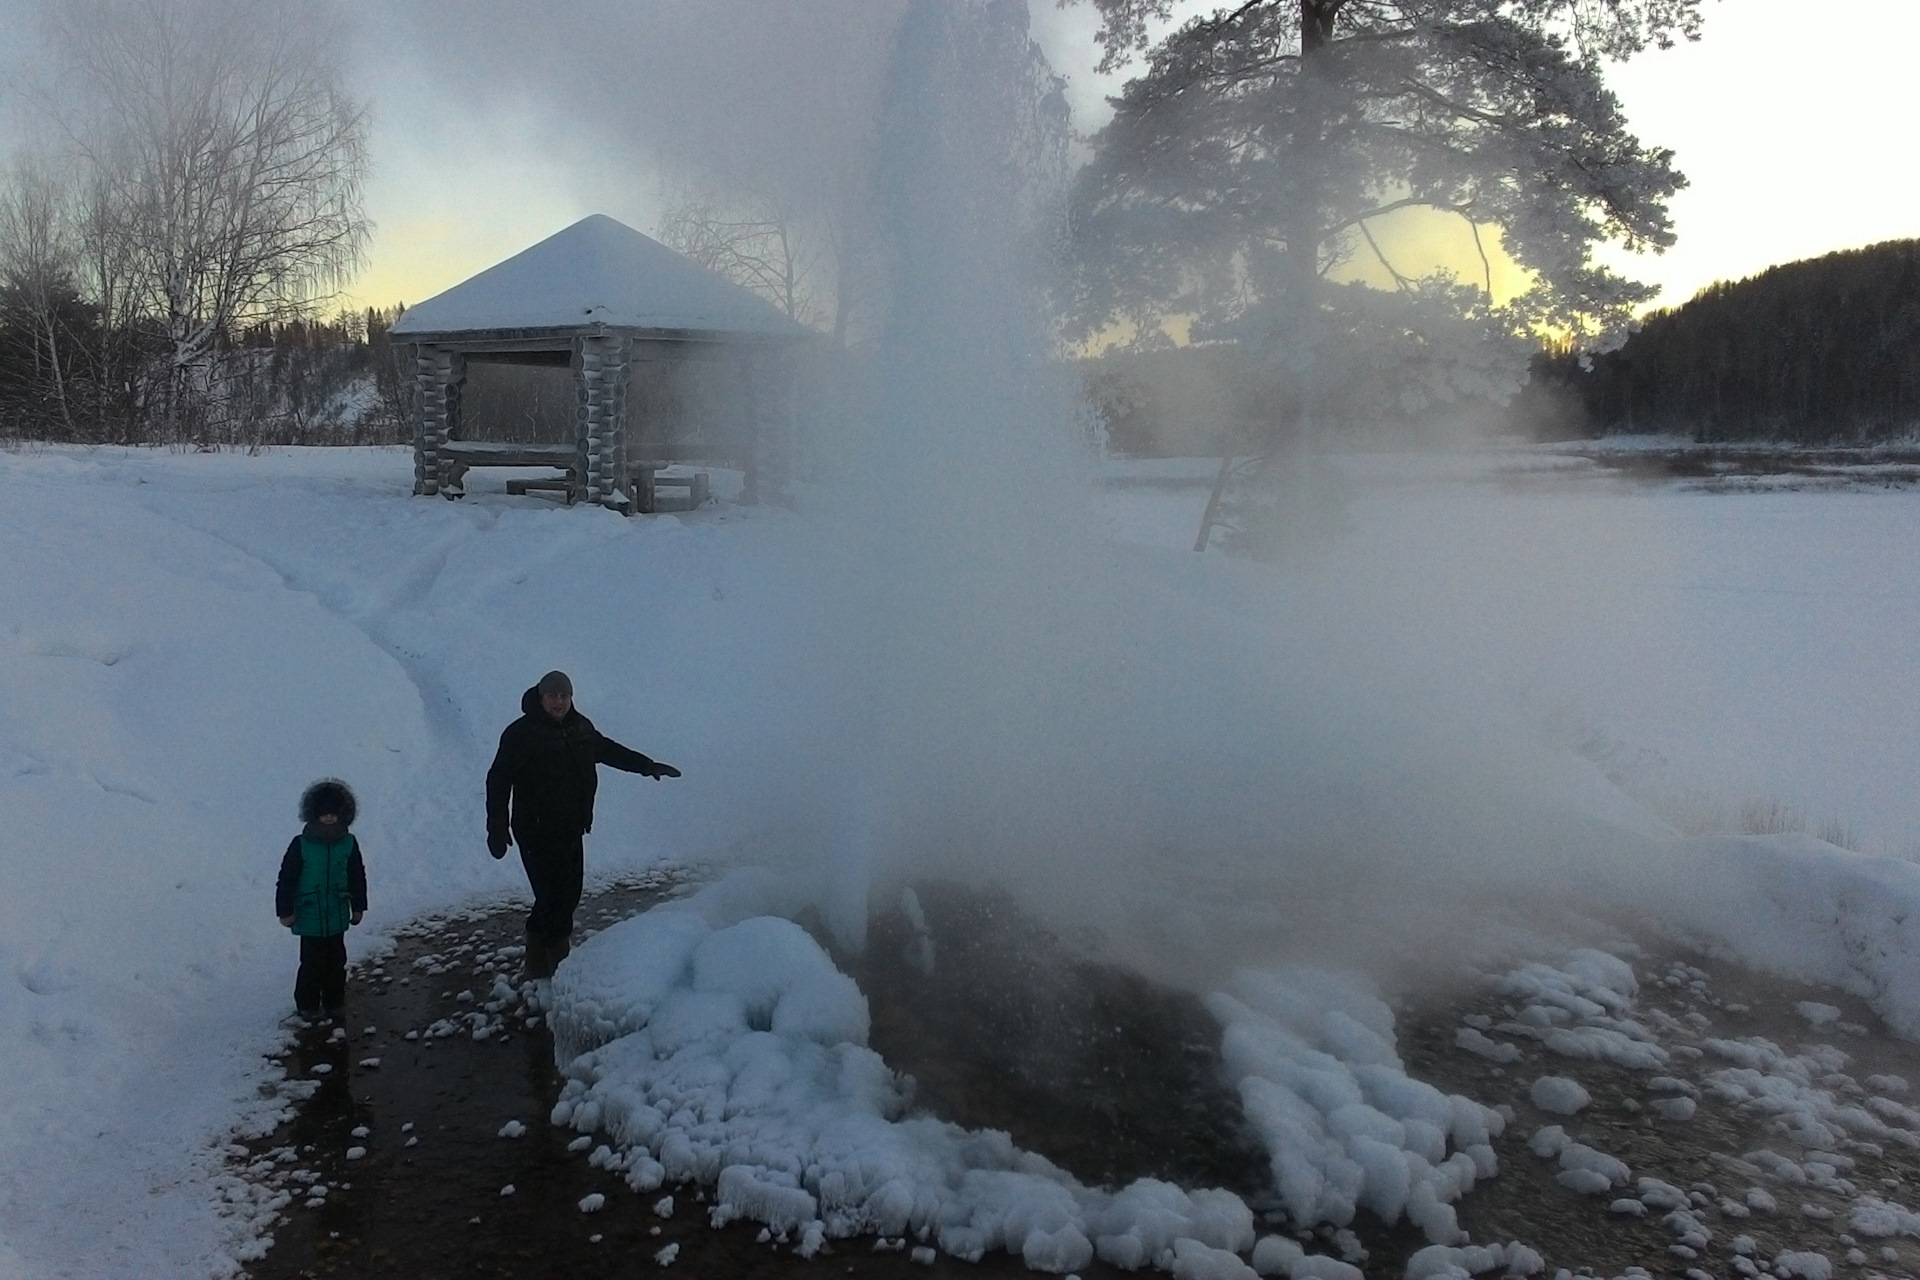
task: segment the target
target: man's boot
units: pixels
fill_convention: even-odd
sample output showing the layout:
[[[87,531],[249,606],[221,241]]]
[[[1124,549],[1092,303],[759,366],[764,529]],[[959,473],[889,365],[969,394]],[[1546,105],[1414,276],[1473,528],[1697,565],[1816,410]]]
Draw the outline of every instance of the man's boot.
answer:
[[[551,978],[558,960],[547,944],[529,932],[526,936],[525,965],[525,976],[532,981]]]
[[[570,936],[564,936],[552,945],[550,952],[552,969],[557,969],[559,963],[569,955],[571,950]]]

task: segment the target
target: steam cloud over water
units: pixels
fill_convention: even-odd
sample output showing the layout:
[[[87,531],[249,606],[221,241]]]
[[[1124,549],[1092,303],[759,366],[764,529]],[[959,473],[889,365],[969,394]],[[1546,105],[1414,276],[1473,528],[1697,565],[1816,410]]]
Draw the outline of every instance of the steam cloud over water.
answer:
[[[1550,752],[1448,653],[1423,644],[1417,601],[1381,598],[1341,573],[1337,545],[1284,575],[1251,563],[1123,549],[1099,539],[1077,401],[1059,363],[1046,309],[1062,255],[1069,130],[1064,104],[1015,0],[898,4],[621,5],[559,37],[514,8],[463,24],[450,49],[463,84],[543,104],[581,147],[665,170],[705,164],[710,181],[763,183],[820,217],[846,210],[819,201],[821,182],[855,195],[876,284],[866,348],[811,447],[832,461],[803,511],[822,537],[811,571],[818,614],[794,623],[809,702],[823,709],[815,748],[769,785],[793,803],[749,855],[807,868],[838,934],[857,944],[868,916],[913,876],[953,876],[1011,885],[1056,924],[1091,925],[1138,964],[1202,981],[1228,962],[1306,953],[1355,962],[1389,945],[1402,956],[1436,945],[1495,896],[1591,897],[1628,882],[1658,824],[1569,754]]]

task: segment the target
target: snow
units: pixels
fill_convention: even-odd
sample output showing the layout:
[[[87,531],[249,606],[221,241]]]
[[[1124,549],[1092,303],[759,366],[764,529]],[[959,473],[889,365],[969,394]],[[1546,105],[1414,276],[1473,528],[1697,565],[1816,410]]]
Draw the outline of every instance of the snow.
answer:
[[[1197,465],[1063,509],[1112,534],[1032,594],[967,579],[952,524],[889,533],[895,567],[940,569],[941,593],[877,596],[830,501],[636,521],[480,490],[462,504],[412,499],[406,450],[274,450],[256,456],[50,449],[0,455],[0,976],[0,1277],[227,1272],[265,1220],[215,1211],[229,1134],[265,1131],[302,1090],[263,1060],[289,1002],[295,948],[266,905],[301,787],[330,773],[358,789],[374,910],[347,944],[360,957],[414,912],[524,893],[517,867],[484,856],[478,786],[497,734],[538,672],[567,668],[601,728],[688,771],[671,785],[609,778],[588,859],[603,874],[674,860],[761,864],[815,878],[811,902],[844,924],[918,872],[962,870],[1126,938],[1149,970],[1198,972],[1290,1203],[1326,1222],[1372,1202],[1453,1247],[1450,1204],[1486,1170],[1488,1113],[1406,1079],[1379,991],[1353,972],[1380,943],[1442,961],[1470,943],[1467,906],[1498,889],[1622,909],[1768,972],[1852,992],[1909,1035],[1920,1031],[1920,870],[1902,857],[1920,826],[1920,740],[1907,722],[1920,666],[1920,496],[1902,492],[1729,497],[1604,487],[1498,491],[1466,480],[1362,488],[1349,535],[1326,559],[1268,568],[1182,550],[1205,490]],[[1005,1142],[892,1115],[886,1064],[869,1060],[857,990],[803,955],[780,879],[731,885],[738,902],[661,913],[597,968],[582,945],[554,983],[556,1035],[579,1056],[615,1062],[635,1089],[732,1044],[765,1100],[778,1072],[943,1187],[974,1173],[947,1239],[1067,1263],[1086,1245],[1179,1260],[1178,1240],[1247,1255],[1194,1189],[1144,1188],[1118,1212]],[[1658,1075],[1661,1049],[1634,1019],[1630,968],[1598,951],[1512,970],[1511,1021],[1468,1028],[1494,1048],[1536,1041],[1567,1064],[1603,1060]],[[1819,1055],[1726,1040],[1711,1087],[1765,1106],[1785,1135],[1894,1142],[1904,1081],[1869,1079],[1875,1099],[1832,1096]],[[790,1187],[770,1164],[727,1185],[769,1217],[873,1204],[879,1189]],[[1845,822],[1866,853],[1800,834],[1736,835],[1739,805],[1756,797]],[[632,1186],[701,1164],[690,1138],[619,1171]],[[1018,661],[1066,616],[1085,641],[1028,672]],[[911,620],[876,638],[848,628],[876,600],[905,601]],[[1031,527],[1012,517],[981,534],[994,554],[1029,548]],[[830,1130],[769,1103],[758,1115],[816,1137]],[[644,1062],[621,1045],[658,1033],[675,1051]],[[875,662],[900,648],[933,653],[923,668]],[[926,1150],[961,1151],[959,1169],[922,1163]],[[757,957],[791,968],[755,987]]]
[[[1649,1108],[1662,1119],[1678,1123],[1690,1121],[1696,1113],[1698,1105],[1695,1099],[1689,1097],[1658,1098],[1649,1104]]]
[[[1364,1280],[1361,1269],[1341,1260],[1323,1255],[1307,1254],[1300,1244],[1283,1236],[1265,1236],[1254,1245],[1249,1262],[1253,1270],[1261,1276],[1285,1275],[1294,1280]]]
[[[591,325],[640,329],[803,337],[809,333],[759,296],[698,265],[639,232],[598,213],[581,220],[446,291],[409,308],[392,329],[393,337],[474,330],[576,328]]]
[[[1544,1111],[1559,1115],[1573,1115],[1591,1103],[1591,1094],[1574,1079],[1558,1076],[1544,1076],[1535,1080],[1530,1089],[1530,1097],[1535,1106]]]
[[[1544,1269],[1544,1262],[1538,1252],[1516,1241],[1509,1243],[1455,1247],[1432,1245],[1417,1251],[1409,1257],[1404,1272],[1406,1280],[1426,1280],[1430,1277],[1460,1277],[1478,1275],[1499,1269],[1509,1276],[1532,1276]]]
[[[1821,1002],[1811,1001],[1800,1001],[1795,1004],[1796,1011],[1811,1024],[1815,1030],[1821,1030],[1837,1022],[1842,1015],[1842,1010],[1835,1006]]]
[[[1776,1274],[1801,1280],[1831,1280],[1833,1273],[1833,1264],[1825,1255],[1816,1252],[1791,1251],[1779,1253],[1775,1258],[1773,1265]]]
[[[1152,1263],[1195,1275],[1238,1274],[1220,1268],[1255,1243],[1251,1211],[1231,1192],[1182,1189],[1148,1179],[1113,1194],[1082,1186],[1042,1157],[1017,1149],[1003,1132],[972,1132],[906,1111],[908,1087],[867,1045],[865,999],[810,936],[784,918],[752,914],[729,923],[731,914],[756,896],[740,886],[766,883],[749,872],[605,930],[579,946],[557,975],[548,1001],[555,1027],[594,1028],[592,1036],[571,1035],[561,1061],[567,1080],[551,1120],[608,1135],[618,1151],[597,1163],[624,1173],[636,1188],[694,1179],[713,1186],[712,1223],[746,1219],[807,1240],[932,1232],[942,1250],[965,1259],[1004,1249],[1038,1270],[1068,1273],[1096,1256],[1128,1266]],[[607,996],[622,979],[647,996],[610,1017]]]
[[[1272,971],[1242,970],[1207,1005],[1224,1026],[1223,1055],[1227,1071],[1238,1087],[1249,1121],[1268,1147],[1282,1201],[1295,1222],[1347,1224],[1362,1205],[1392,1223],[1406,1216],[1436,1244],[1456,1244],[1461,1234],[1450,1204],[1496,1167],[1488,1137],[1505,1128],[1502,1116],[1460,1095],[1447,1095],[1407,1075],[1394,1047],[1392,1012],[1377,994],[1353,976],[1293,966]]]
[[[1623,1016],[1631,1006],[1638,989],[1630,966],[1616,956],[1590,948],[1576,948],[1559,968],[1537,961],[1504,976],[1499,985],[1501,993],[1529,1002],[1512,1022],[1500,1024],[1498,1030],[1539,1040],[1548,1050],[1571,1058],[1607,1061],[1633,1069],[1656,1069],[1665,1065],[1668,1056],[1645,1027]],[[1548,1086],[1560,1097],[1569,1097],[1562,1086]],[[1555,1107],[1535,1097],[1536,1104],[1553,1111]]]

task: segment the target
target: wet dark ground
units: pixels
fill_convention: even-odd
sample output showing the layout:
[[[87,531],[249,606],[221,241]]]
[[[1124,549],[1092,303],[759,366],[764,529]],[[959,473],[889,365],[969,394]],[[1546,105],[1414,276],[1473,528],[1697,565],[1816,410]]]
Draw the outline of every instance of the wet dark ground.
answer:
[[[545,1028],[493,978],[518,976],[521,911],[501,909],[416,922],[389,957],[356,971],[344,1024],[301,1030],[284,1060],[289,1078],[319,1082],[290,1124],[251,1146],[254,1172],[294,1192],[254,1277],[614,1277],[659,1274],[658,1251],[677,1244],[671,1270],[685,1275],[806,1277],[1031,1274],[1004,1253],[971,1265],[943,1255],[924,1266],[869,1239],[835,1242],[809,1260],[742,1223],[710,1230],[701,1194],[686,1186],[640,1195],[592,1164],[577,1134],[546,1123],[560,1084]],[[922,885],[919,896],[936,950],[930,973],[905,959],[916,935],[901,915],[876,919],[864,957],[835,956],[869,996],[875,1051],[916,1080],[915,1106],[961,1125],[1002,1129],[1088,1183],[1117,1186],[1142,1176],[1236,1190],[1260,1213],[1274,1203],[1264,1158],[1243,1128],[1238,1096],[1219,1081],[1219,1028],[1193,997],[1085,958],[995,894]],[[1711,1207],[1757,1182],[1729,1159],[1765,1146],[1804,1159],[1758,1116],[1705,1098],[1691,1123],[1656,1118],[1644,1072],[1557,1057],[1521,1038],[1519,1061],[1496,1067],[1453,1045],[1463,1016],[1513,1017],[1500,998],[1479,987],[1432,993],[1396,1010],[1399,1047],[1410,1074],[1514,1114],[1496,1147],[1502,1170],[1455,1206],[1475,1241],[1521,1240],[1545,1254],[1548,1265],[1612,1276],[1635,1264],[1657,1276],[1730,1275],[1733,1236],[1751,1234],[1768,1257],[1787,1247],[1827,1253],[1839,1277],[1920,1273],[1915,1242],[1854,1241],[1846,1235],[1848,1200],[1811,1187],[1774,1185],[1780,1212],[1734,1221]],[[1786,1048],[1831,1041],[1851,1056],[1845,1079],[1896,1073],[1920,1083],[1920,1052],[1884,1034],[1863,1004],[1832,991],[1786,985],[1692,955],[1649,954],[1634,962],[1643,984],[1640,1008],[1692,1019],[1690,1033],[1663,1038],[1675,1055],[1667,1074],[1694,1081],[1726,1063],[1702,1053],[1688,1038],[1765,1036]],[[1558,1166],[1529,1152],[1527,1138],[1547,1123],[1628,1162],[1636,1177],[1653,1176],[1694,1192],[1714,1239],[1693,1259],[1676,1256],[1658,1214],[1626,1219],[1552,1181]],[[1920,1195],[1920,1151],[1895,1145],[1853,1154],[1858,1189],[1912,1205]],[[1423,1239],[1364,1214],[1352,1225],[1369,1275],[1398,1276]],[[580,936],[644,909],[676,889],[666,877],[605,889],[582,907]],[[1534,1109],[1527,1086],[1546,1073],[1578,1077],[1595,1102],[1572,1120]],[[1840,1007],[1859,1033],[1811,1032],[1793,1005],[1811,998]],[[1856,1245],[1870,1255],[1860,1266],[1840,1261]],[[607,1198],[597,1213],[578,1207],[593,1192]],[[317,1204],[305,1189],[315,1180],[329,1188]],[[1095,1262],[1082,1275],[1126,1275]],[[525,1126],[522,1137],[500,1136],[510,1120]]]
[[[1461,1016],[1480,1013],[1499,1021],[1512,1016],[1511,1004],[1483,993],[1399,1022],[1399,1047],[1410,1074],[1492,1106],[1509,1105],[1517,1118],[1495,1142],[1502,1172],[1457,1203],[1460,1223],[1478,1241],[1521,1240],[1545,1253],[1549,1270],[1563,1266],[1606,1277],[1639,1265],[1657,1276],[1685,1277],[1691,1269],[1715,1277],[1732,1275],[1735,1237],[1750,1235],[1766,1258],[1786,1249],[1819,1251],[1834,1261],[1836,1277],[1920,1273],[1920,1248],[1913,1240],[1856,1240],[1848,1234],[1849,1198],[1806,1185],[1785,1184],[1741,1167],[1737,1157],[1765,1148],[1799,1160],[1818,1158],[1771,1129],[1768,1116],[1701,1096],[1695,1118],[1682,1124],[1661,1118],[1651,1108],[1650,1074],[1601,1062],[1571,1061],[1517,1038],[1521,1059],[1501,1068],[1454,1047]],[[1653,949],[1632,963],[1642,985],[1635,1018],[1657,1009],[1677,1019],[1694,1018],[1695,1034],[1662,1037],[1674,1060],[1661,1074],[1694,1083],[1731,1063],[1697,1047],[1705,1039],[1767,1038],[1791,1054],[1813,1044],[1833,1044],[1849,1056],[1843,1075],[1820,1081],[1843,1097],[1860,1092],[1856,1083],[1876,1074],[1902,1075],[1920,1087],[1920,1046],[1891,1037],[1862,1001],[1835,990],[1782,981],[1689,952]],[[1572,1138],[1626,1161],[1636,1178],[1656,1177],[1690,1193],[1693,1209],[1713,1237],[1694,1259],[1673,1254],[1674,1237],[1656,1211],[1638,1219],[1607,1213],[1608,1201],[1632,1194],[1631,1187],[1598,1197],[1577,1195],[1552,1181],[1559,1166],[1528,1151],[1527,1139],[1547,1124],[1561,1124]],[[1880,1150],[1852,1143],[1841,1158],[1858,1162],[1846,1175],[1861,1191],[1911,1205],[1920,1192],[1920,1151],[1889,1142]],[[1593,1103],[1573,1117],[1546,1114],[1531,1104],[1528,1087],[1541,1075],[1573,1076],[1593,1095]],[[1755,1184],[1777,1197],[1779,1212],[1735,1218],[1720,1211],[1721,1199],[1739,1200]],[[1803,1000],[1840,1007],[1840,1024],[1853,1032],[1815,1031],[1794,1009]],[[1864,1264],[1842,1261],[1854,1246],[1869,1254]]]
[[[546,1122],[561,1085],[547,1031],[518,1001],[486,1016],[494,974],[519,975],[520,908],[418,922],[380,964],[356,970],[343,1023],[301,1030],[283,1061],[289,1078],[320,1081],[291,1124],[250,1147],[297,1191],[253,1276],[614,1277],[658,1273],[657,1252],[677,1243],[672,1270],[692,1276],[1029,1275],[1018,1259],[999,1253],[971,1265],[943,1255],[923,1265],[870,1239],[832,1242],[810,1261],[760,1236],[757,1223],[710,1230],[702,1195],[686,1187],[636,1195],[617,1176],[592,1167],[575,1133]],[[876,920],[865,959],[835,955],[866,991],[873,1014],[872,1047],[917,1082],[916,1105],[963,1126],[1002,1128],[1088,1182],[1119,1184],[1150,1174],[1191,1185],[1230,1185],[1255,1198],[1265,1189],[1264,1158],[1240,1128],[1238,1097],[1218,1081],[1218,1028],[1195,1000],[1116,969],[1078,960],[1002,898],[930,888],[921,897],[940,951],[930,976],[900,958],[911,932],[899,916]],[[665,879],[614,886],[583,905],[577,938],[649,907],[676,887]],[[329,1188],[322,1205],[311,1208],[301,1180],[311,1171]],[[607,1197],[601,1210],[583,1214],[578,1203],[593,1192]],[[1096,1262],[1081,1271],[1086,1278],[1125,1275]],[[504,1028],[475,1041],[473,1021]],[[514,1119],[526,1128],[517,1139],[499,1134]],[[669,1216],[654,1212],[665,1192],[675,1201]],[[453,1035],[430,1034],[463,1017]]]

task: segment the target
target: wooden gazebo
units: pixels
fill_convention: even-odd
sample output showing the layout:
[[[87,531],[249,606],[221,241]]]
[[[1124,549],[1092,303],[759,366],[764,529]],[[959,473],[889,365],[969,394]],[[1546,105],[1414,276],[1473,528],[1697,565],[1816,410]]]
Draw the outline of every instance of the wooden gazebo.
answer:
[[[791,452],[791,351],[814,335],[762,298],[605,215],[592,215],[404,313],[391,331],[404,384],[410,384],[415,448],[415,493],[458,496],[470,466],[553,466],[565,476],[544,486],[628,512],[652,510],[653,472],[665,462],[713,463],[743,469],[748,499],[778,497],[785,491]],[[571,444],[463,440],[459,405],[469,363],[476,362],[571,367],[574,389]],[[704,364],[716,388],[693,431],[643,433],[649,407],[630,394],[636,368]]]

